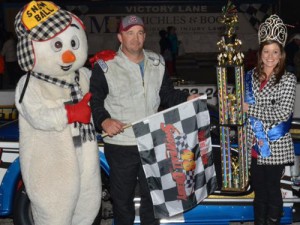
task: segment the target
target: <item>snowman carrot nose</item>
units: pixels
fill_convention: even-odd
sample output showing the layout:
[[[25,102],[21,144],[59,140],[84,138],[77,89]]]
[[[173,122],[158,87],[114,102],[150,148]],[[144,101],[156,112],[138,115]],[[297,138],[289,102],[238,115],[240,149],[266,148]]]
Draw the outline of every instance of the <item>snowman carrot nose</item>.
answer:
[[[65,51],[62,55],[62,61],[65,63],[71,63],[75,61],[76,59],[75,55],[70,51],[68,50],[69,51]]]

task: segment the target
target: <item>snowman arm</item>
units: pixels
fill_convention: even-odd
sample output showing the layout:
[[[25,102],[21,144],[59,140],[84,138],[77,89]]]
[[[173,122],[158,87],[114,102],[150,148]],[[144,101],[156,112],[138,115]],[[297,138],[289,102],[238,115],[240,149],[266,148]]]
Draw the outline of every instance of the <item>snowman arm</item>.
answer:
[[[37,84],[31,78],[25,94],[21,104],[18,100],[23,88],[26,76],[23,76],[17,86],[15,99],[17,110],[18,108],[19,113],[30,125],[36,129],[47,131],[60,131],[66,128],[68,122],[67,119],[67,113],[64,104],[59,105],[59,104],[54,105],[50,108],[47,104],[48,101],[42,98],[41,90]]]

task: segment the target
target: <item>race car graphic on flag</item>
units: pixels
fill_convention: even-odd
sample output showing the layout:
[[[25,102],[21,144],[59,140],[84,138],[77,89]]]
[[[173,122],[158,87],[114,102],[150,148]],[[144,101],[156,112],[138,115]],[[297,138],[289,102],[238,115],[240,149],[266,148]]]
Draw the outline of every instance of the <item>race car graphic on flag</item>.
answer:
[[[155,216],[157,218],[164,218],[176,215],[192,208],[206,198],[210,194],[216,190],[217,184],[215,169],[213,162],[212,150],[210,132],[210,119],[207,107],[207,100],[205,95],[198,98],[181,104],[166,110],[162,111],[135,123],[132,126],[136,137],[142,164],[145,172],[153,203]]]

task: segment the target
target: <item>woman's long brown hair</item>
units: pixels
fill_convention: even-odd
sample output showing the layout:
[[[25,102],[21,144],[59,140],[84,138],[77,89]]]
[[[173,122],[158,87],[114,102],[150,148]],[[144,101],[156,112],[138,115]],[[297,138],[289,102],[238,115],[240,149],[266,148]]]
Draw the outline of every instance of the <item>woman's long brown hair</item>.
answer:
[[[276,41],[270,40],[263,42],[260,45],[258,53],[258,60],[257,65],[255,70],[256,74],[256,77],[261,81],[265,80],[267,76],[265,72],[263,71],[264,67],[264,65],[261,57],[264,46],[269,45],[274,43],[277,44],[280,49],[281,54],[281,58],[280,58],[278,63],[274,69],[274,73],[276,78],[275,84],[278,83],[285,71],[285,64],[286,56],[285,51],[283,46]]]

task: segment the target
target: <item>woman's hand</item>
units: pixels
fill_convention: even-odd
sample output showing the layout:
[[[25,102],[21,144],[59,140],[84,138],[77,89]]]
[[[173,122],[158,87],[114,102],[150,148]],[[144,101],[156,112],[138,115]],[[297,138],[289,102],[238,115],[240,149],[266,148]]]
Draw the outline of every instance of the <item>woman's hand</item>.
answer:
[[[243,112],[247,113],[249,108],[249,104],[244,102],[243,105]]]

